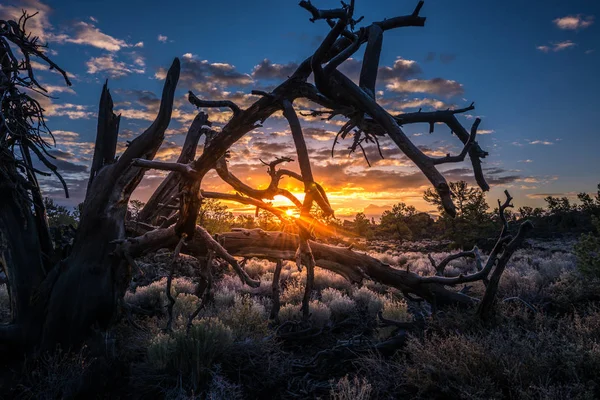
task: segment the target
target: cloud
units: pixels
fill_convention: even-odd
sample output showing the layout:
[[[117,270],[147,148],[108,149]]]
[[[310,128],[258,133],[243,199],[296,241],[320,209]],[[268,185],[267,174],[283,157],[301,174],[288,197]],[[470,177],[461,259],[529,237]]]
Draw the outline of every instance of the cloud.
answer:
[[[594,16],[585,16],[581,14],[575,15],[570,15],[563,17],[554,19],[553,22],[559,29],[568,30],[575,30],[582,29],[586,28],[590,26],[594,23]]]
[[[385,66],[381,66],[378,71],[378,81],[381,83],[385,83],[392,82],[398,79],[406,79],[410,77],[413,77],[421,73],[422,71],[420,67],[416,61],[403,59],[402,57],[397,57],[392,67]]]
[[[121,50],[123,48],[132,46],[124,41],[104,33],[94,25],[86,22],[81,21],[74,24],[74,36],[68,36],[63,34],[55,36],[53,40],[60,43],[70,43],[84,45],[89,45],[101,49],[113,52]]]
[[[549,141],[541,140],[536,140],[532,141],[529,141],[529,144],[534,145],[554,145],[554,143]]]
[[[303,129],[303,132],[305,137],[319,141],[328,141],[333,140],[338,132],[329,131],[322,128],[308,127]]]
[[[513,171],[506,170],[502,168],[484,168],[484,174],[488,183],[491,185],[507,185],[524,179],[524,177],[514,174]],[[467,168],[455,168],[441,172],[442,174],[448,181],[457,181],[462,180],[467,181],[470,185],[477,186],[477,184],[474,178],[472,169]]]
[[[42,105],[45,110],[45,114],[47,117],[60,116],[65,116],[71,119],[89,119],[95,117],[95,113],[88,110],[88,106],[82,105],[78,105],[69,103],[59,104],[54,104],[50,102],[46,104],[42,103]]]
[[[562,51],[572,47],[576,46],[576,43],[575,43],[570,40],[566,40],[564,41],[552,43],[549,45],[544,45],[535,47],[540,51],[547,53],[551,51],[554,52]]]
[[[264,59],[261,63],[257,65],[253,68],[252,75],[255,79],[260,79],[271,80],[273,79],[282,80],[286,79],[293,74],[299,65],[295,63],[281,64],[277,64],[273,63],[268,59]]]
[[[416,61],[405,59],[401,57],[397,57],[392,66],[380,66],[378,70],[377,81],[378,85],[382,85],[390,83],[396,80],[404,80],[416,76],[422,72],[421,68]],[[358,84],[361,69],[362,67],[362,61],[353,58],[349,58],[339,66],[339,71],[343,73],[349,78]]]
[[[42,42],[46,42],[52,34],[52,26],[49,21],[48,16],[52,9],[47,5],[37,0],[20,0],[12,4],[0,4],[0,18],[7,20],[12,19],[17,21],[22,14],[22,10],[26,10],[28,14],[39,13],[34,17],[27,22],[27,30],[34,36],[39,37]]]
[[[113,54],[109,53],[98,57],[93,57],[86,62],[87,70],[88,74],[93,74],[102,73],[107,75],[112,78],[118,78],[133,73],[145,73],[143,57],[138,58],[134,60],[134,65],[126,64],[125,62],[116,60]]]
[[[168,37],[163,35],[159,34],[157,38],[158,41],[164,43],[166,43],[168,39]]]
[[[240,86],[248,86],[254,82],[251,76],[248,74],[241,73],[236,70],[235,66],[227,63],[210,62],[207,60],[201,60],[191,53],[185,53],[181,60],[181,68],[180,81],[188,85],[201,92],[209,92],[218,87],[222,88]],[[164,80],[166,76],[166,69],[160,68],[155,74],[156,79]]]
[[[136,42],[138,43],[134,44],[134,47],[142,48],[144,47],[144,43],[143,41],[139,41],[141,42]]]
[[[121,39],[116,38],[103,32],[93,24],[99,21],[93,17],[89,17],[89,22],[81,21],[77,21],[66,27],[65,31],[58,33],[49,20],[49,15],[52,11],[50,6],[37,0],[23,0],[14,5],[0,5],[0,18],[18,20],[24,8],[30,14],[37,12],[38,14],[27,22],[27,30],[34,36],[38,36],[42,42],[55,43],[61,44],[68,43],[82,45],[87,45],[108,51],[115,52],[127,47],[132,47],[137,45],[132,45]]]
[[[463,85],[453,80],[448,80],[441,78],[434,78],[429,80],[419,79],[404,80],[396,79],[386,85],[387,90],[403,93],[429,93],[448,97],[452,97],[464,94]]]
[[[292,148],[288,143],[270,142],[258,141],[254,141],[252,144],[252,148],[257,151],[261,153],[271,153],[274,155],[278,155],[286,152]]]
[[[409,98],[401,97],[385,98],[386,97],[378,99],[379,104],[388,110],[392,113],[396,113],[399,111],[407,109],[426,108],[430,108],[435,110],[449,108],[448,104],[440,100],[429,98]]]
[[[75,94],[75,91],[70,87],[63,85],[43,85],[43,87],[47,90],[48,94],[61,93],[66,93]]]

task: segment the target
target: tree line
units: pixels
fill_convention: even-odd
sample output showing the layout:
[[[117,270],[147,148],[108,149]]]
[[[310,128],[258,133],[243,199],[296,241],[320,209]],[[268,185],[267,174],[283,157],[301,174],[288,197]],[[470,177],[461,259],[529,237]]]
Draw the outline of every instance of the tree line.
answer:
[[[439,196],[435,190],[427,189],[422,196],[424,200],[439,211],[439,217],[419,211],[413,206],[400,202],[392,206],[391,210],[384,211],[379,218],[369,217],[363,212],[357,213],[353,219],[343,220],[337,217],[327,216],[315,209],[316,219],[331,229],[327,232],[358,238],[414,241],[426,239],[452,241],[459,247],[469,247],[494,236],[498,225],[498,207],[492,208],[486,201],[484,193],[480,188],[471,186],[465,181],[449,182],[456,208],[456,218],[451,218],[444,210]],[[565,197],[547,196],[544,200],[547,206],[541,207],[522,206],[514,210],[506,210],[505,214],[510,226],[516,226],[524,220],[531,220],[536,228],[533,234],[537,237],[555,237],[561,235],[574,235],[595,231],[593,217],[600,217],[600,183],[595,194],[581,193],[577,194],[578,202],[574,202]],[[295,230],[294,226],[282,226],[282,222],[271,213],[261,210],[253,214],[242,214],[236,215],[221,201],[214,199],[204,199],[196,221],[213,234],[229,231],[234,228],[258,228],[269,231],[280,230]],[[69,211],[66,207],[55,204],[51,199],[46,198],[45,202],[50,226],[69,225],[76,226],[79,216],[79,207]],[[145,204],[138,200],[131,200],[129,206],[129,219],[134,221]],[[319,231],[320,236],[329,236]]]

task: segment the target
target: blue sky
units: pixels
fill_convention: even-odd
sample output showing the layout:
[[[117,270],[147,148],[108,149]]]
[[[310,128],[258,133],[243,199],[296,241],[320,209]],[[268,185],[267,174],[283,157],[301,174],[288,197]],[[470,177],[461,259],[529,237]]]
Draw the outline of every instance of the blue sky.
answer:
[[[501,2],[427,0],[420,14],[428,18],[424,28],[404,28],[385,33],[381,66],[390,67],[390,73],[378,83],[382,105],[394,112],[406,112],[467,105],[475,100],[476,109],[459,120],[469,127],[474,116],[482,117],[480,145],[491,153],[485,164],[492,187],[489,198],[493,204],[506,188],[514,195],[516,205],[541,205],[545,194],[573,196],[580,191],[593,191],[600,178],[600,133],[595,118],[600,90],[600,25],[595,19],[600,13],[600,2],[555,0],[540,2],[505,1]],[[97,1],[73,2],[28,0],[0,5],[0,19],[16,15],[20,8],[41,12],[32,22],[31,29],[49,44],[55,62],[74,75],[72,88],[67,91],[57,75],[40,68],[35,71],[57,99],[44,100],[51,129],[57,132],[59,163],[72,187],[72,200],[62,198],[56,181],[43,182],[48,194],[67,205],[82,201],[95,132],[97,105],[102,84],[108,77],[117,112],[122,112],[122,143],[140,133],[151,123],[162,84],[162,73],[176,56],[181,58],[184,66],[174,117],[159,158],[173,160],[196,110],[184,100],[188,89],[205,98],[233,98],[246,108],[254,99],[248,95],[253,88],[269,89],[283,80],[296,64],[311,54],[329,29],[323,21],[310,22],[308,13],[292,1],[215,2]],[[427,211],[420,194],[428,186],[406,159],[385,141],[386,160],[375,162],[370,169],[358,155],[348,156],[341,145],[335,159],[324,157],[339,126],[311,120],[302,120],[314,157],[316,178],[328,188],[340,216],[366,210],[375,214],[401,200]],[[267,177],[258,160],[294,152],[283,119],[275,117],[234,147],[231,168],[255,186],[267,183]],[[443,125],[429,136],[425,125],[405,128],[415,142],[433,154],[461,151],[458,142]],[[356,15],[365,15],[365,22],[411,13],[417,1],[357,0]],[[144,201],[163,176],[151,171],[135,195]],[[447,167],[449,179],[469,179],[466,163]],[[354,77],[362,57],[361,51],[341,69]],[[210,110],[211,119],[222,125],[230,116],[225,110]],[[203,187],[227,191],[226,187],[212,174]],[[337,8],[338,0],[314,0],[316,7]],[[302,191],[293,181],[287,187],[295,191]]]

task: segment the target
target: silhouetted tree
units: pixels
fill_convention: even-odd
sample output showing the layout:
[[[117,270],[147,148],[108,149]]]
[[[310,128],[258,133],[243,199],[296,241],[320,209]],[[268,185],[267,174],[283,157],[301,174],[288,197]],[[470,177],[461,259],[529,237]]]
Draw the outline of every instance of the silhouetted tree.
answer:
[[[177,163],[166,163],[153,160],[164,139],[171,118],[180,71],[179,59],[175,59],[167,72],[156,118],[151,125],[131,142],[121,155],[116,156],[120,117],[113,112],[113,101],[106,82],[101,91],[95,147],[87,190],[72,248],[56,252],[48,231],[46,212],[30,155],[34,155],[67,186],[55,167],[45,156],[47,132],[41,105],[28,94],[30,89],[43,93],[44,89],[35,79],[31,57],[38,58],[68,79],[67,74],[46,56],[36,37],[26,34],[27,15],[19,21],[0,21],[0,188],[0,260],[10,287],[12,323],[0,326],[0,347],[14,351],[80,346],[94,332],[106,332],[120,317],[124,308],[124,295],[130,283],[132,268],[137,268],[135,257],[165,247],[173,250],[165,292],[170,304],[167,330],[171,329],[173,301],[170,291],[174,267],[181,251],[196,257],[202,271],[197,291],[201,296],[209,285],[212,261],[217,258],[230,265],[244,283],[257,288],[261,284],[248,275],[235,256],[295,260],[299,267],[306,267],[307,277],[302,306],[304,320],[308,320],[316,265],[331,270],[354,282],[367,278],[414,295],[439,306],[478,304],[472,297],[447,287],[491,278],[479,307],[480,316],[488,317],[493,307],[500,274],[532,225],[524,223],[517,234],[509,237],[503,214],[513,198],[509,195],[498,211],[504,224],[496,248],[479,271],[469,276],[447,277],[440,266],[437,276],[422,276],[407,270],[397,270],[369,256],[345,247],[330,246],[313,241],[313,232],[324,227],[311,213],[314,203],[328,216],[334,213],[323,187],[315,180],[302,128],[293,101],[304,98],[323,107],[309,112],[313,115],[340,115],[347,119],[333,142],[352,136],[351,151],[361,150],[368,143],[378,146],[378,137],[388,136],[433,185],[438,205],[451,217],[458,212],[453,200],[459,200],[458,213],[475,219],[483,205],[451,194],[451,189],[437,166],[470,159],[480,190],[487,190],[480,159],[488,155],[475,140],[480,120],[476,119],[469,133],[455,116],[474,109],[473,105],[461,109],[391,115],[377,101],[375,88],[384,32],[401,27],[425,25],[425,18],[420,16],[422,0],[411,14],[374,22],[355,33],[354,1],[334,10],[319,10],[306,0],[299,4],[311,13],[313,21],[326,19],[328,32],[318,48],[301,63],[293,74],[270,92],[253,91],[260,98],[244,111],[231,100],[200,100],[190,91],[189,103],[201,108],[230,107],[233,116],[218,132],[211,128],[207,113],[199,112],[191,125]],[[300,172],[280,168],[290,158],[280,158],[265,164],[271,182],[266,189],[251,188],[226,168],[230,147],[279,111],[289,124]],[[294,224],[300,234],[254,230],[238,230],[213,236],[201,223],[208,223],[209,199],[226,200],[256,207],[264,212],[274,215],[281,225]],[[435,158],[427,155],[410,140],[401,127],[416,123],[428,123],[431,133],[438,122],[447,125],[464,146],[459,154]],[[142,209],[135,223],[126,223],[129,200],[148,168],[170,172]],[[367,43],[358,85],[336,68]],[[201,189],[204,177],[213,169],[236,193],[207,192]],[[302,201],[278,185],[283,176],[302,182],[305,194]],[[296,208],[300,217],[288,217],[284,209],[265,202],[278,194],[287,197]],[[356,216],[357,233],[366,234],[371,225],[364,215]],[[217,208],[217,222],[227,224],[233,219],[228,211]],[[196,157],[197,142],[205,134],[203,152]],[[476,248],[468,255],[480,260]]]
[[[449,183],[452,198],[456,203],[456,218],[453,218],[445,212],[440,198],[437,193],[428,188],[425,192],[423,198],[427,203],[437,206],[440,216],[437,222],[442,232],[442,237],[450,239],[462,247],[466,247],[474,245],[476,240],[482,237],[486,237],[492,222],[487,212],[489,206],[486,201],[484,193],[481,189],[469,186],[467,182],[463,181]],[[493,214],[497,215],[497,211]]]

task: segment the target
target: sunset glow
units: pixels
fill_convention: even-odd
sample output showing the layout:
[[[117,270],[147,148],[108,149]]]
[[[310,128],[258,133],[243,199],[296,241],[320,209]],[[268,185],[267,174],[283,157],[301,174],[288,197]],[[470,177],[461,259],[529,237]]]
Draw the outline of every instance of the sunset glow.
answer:
[[[491,189],[486,198],[491,205],[509,188],[517,205],[539,206],[547,194],[574,198],[578,192],[593,190],[598,181],[600,137],[586,115],[594,115],[600,83],[590,71],[599,69],[600,52],[594,50],[597,24],[577,25],[577,32],[569,28],[573,21],[555,23],[557,16],[573,14],[566,1],[550,7],[520,6],[520,13],[535,26],[513,25],[500,36],[492,25],[470,23],[481,15],[504,15],[510,7],[502,3],[476,3],[459,11],[449,2],[432,2],[423,10],[434,23],[401,31],[412,40],[386,39],[378,78],[377,101],[393,114],[463,107],[475,101],[476,109],[457,117],[468,128],[476,116],[483,118],[477,139],[482,148],[491,154],[482,164]],[[107,78],[115,101],[115,112],[121,114],[118,153],[150,125],[158,110],[159,96],[168,65],[176,55],[183,64],[172,117],[164,142],[155,158],[159,161],[175,161],[197,109],[187,102],[188,89],[204,99],[231,99],[244,110],[259,98],[249,93],[254,89],[273,89],[295,70],[299,62],[315,51],[315,38],[322,37],[325,28],[321,23],[309,24],[294,2],[271,2],[268,8],[253,7],[251,3],[236,4],[237,11],[246,16],[219,34],[219,40],[197,42],[193,26],[219,29],[215,21],[226,17],[229,8],[212,2],[202,13],[177,14],[175,23],[149,24],[140,19],[133,24],[115,24],[109,5],[99,10],[83,3],[60,7],[61,0],[50,6],[37,0],[0,5],[0,16],[18,16],[23,7],[40,12],[32,24],[33,33],[49,43],[55,61],[72,74],[73,87],[64,87],[58,75],[35,65],[36,74],[54,98],[39,98],[56,138],[57,148],[50,150],[69,185],[71,197],[66,200],[58,181],[52,177],[40,179],[45,194],[71,207],[83,201],[94,142],[97,108],[101,86]],[[331,156],[334,137],[346,120],[338,116],[327,122],[306,113],[316,105],[304,100],[295,101],[312,162],[315,180],[325,187],[337,217],[349,218],[361,211],[373,217],[401,201],[425,211],[434,213],[436,209],[422,200],[422,193],[431,184],[388,137],[380,138],[383,160],[372,143],[365,146],[370,168],[360,152],[348,153],[351,138],[339,142]],[[268,162],[283,156],[297,158],[288,126],[278,111],[261,126],[246,134],[232,147],[229,168],[243,182],[255,188],[266,188],[270,179],[261,160]],[[403,125],[407,137],[426,154],[436,157],[459,153],[463,144],[444,125],[436,124],[431,135],[427,124]],[[448,181],[466,180],[474,184],[471,165],[468,161],[439,167]],[[150,170],[132,197],[145,201],[167,174]],[[359,14],[371,15],[398,5],[386,0],[357,4]],[[340,70],[357,81],[363,54],[359,53],[341,65]],[[203,190],[234,193],[211,171],[203,181]],[[214,127],[219,130],[232,116],[228,108],[207,110]],[[279,185],[303,200],[303,183],[284,176]],[[250,213],[256,210],[252,207],[230,203],[233,213]],[[119,4],[121,11],[138,17],[135,6]],[[291,207],[289,200],[277,197],[272,204]],[[547,110],[561,110],[559,118],[547,118]],[[299,172],[296,161],[281,166]],[[257,25],[254,21],[267,18],[269,24]],[[190,3],[186,7],[196,9],[198,4]],[[470,25],[469,31],[455,28]]]

